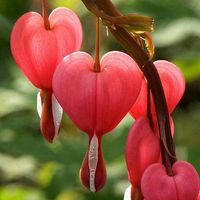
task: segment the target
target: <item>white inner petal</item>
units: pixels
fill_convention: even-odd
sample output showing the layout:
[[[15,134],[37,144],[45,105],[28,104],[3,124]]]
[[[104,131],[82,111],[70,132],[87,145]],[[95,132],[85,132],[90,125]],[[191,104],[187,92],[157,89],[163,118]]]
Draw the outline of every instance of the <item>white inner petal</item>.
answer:
[[[42,102],[40,94],[40,90],[37,95],[37,111],[40,118],[41,118],[42,110]]]
[[[96,191],[95,184],[95,175],[98,162],[98,148],[99,144],[98,143],[98,139],[95,133],[90,143],[89,151],[88,155],[88,159],[90,174],[90,189],[93,193],[94,192]]]
[[[124,199],[122,200],[131,200],[131,186],[132,188],[131,184],[125,191],[124,195]]]
[[[58,136],[59,129],[62,118],[63,113],[63,109],[62,108],[55,97],[53,93],[52,95],[52,112],[54,123],[55,130],[55,134],[54,139]]]

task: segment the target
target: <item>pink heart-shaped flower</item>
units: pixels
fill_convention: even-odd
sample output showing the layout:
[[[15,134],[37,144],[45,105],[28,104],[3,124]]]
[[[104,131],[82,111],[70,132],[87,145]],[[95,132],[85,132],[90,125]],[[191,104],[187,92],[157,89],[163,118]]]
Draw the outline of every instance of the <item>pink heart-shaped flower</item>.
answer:
[[[94,59],[86,53],[82,52],[76,52],[64,58],[57,68],[54,75],[53,82],[53,87],[54,93],[60,104],[64,110],[79,128],[88,134],[89,138],[89,146],[88,151],[81,167],[80,176],[83,184],[93,192],[98,191],[104,185],[106,178],[105,166],[101,146],[101,136],[115,128],[130,109],[136,99],[140,89],[141,83],[141,74],[136,64],[132,58],[125,53],[113,51],[104,55],[100,62],[101,70],[100,72],[94,72]]]
[[[62,59],[66,55],[75,51],[79,50],[82,42],[82,28],[79,19],[74,12],[66,8],[57,8],[49,15],[50,30],[46,30],[44,24],[44,20],[42,16],[38,13],[34,12],[30,12],[26,13],[18,19],[13,28],[11,35],[11,41],[10,43],[13,56],[16,62],[20,68],[29,80],[37,87],[44,90],[49,89],[47,90],[52,90],[52,80],[54,71],[57,65]]]
[[[175,162],[172,168],[173,172],[173,176],[169,176],[166,171],[166,167],[161,164],[154,164],[148,167],[144,173],[142,178],[141,185],[142,192],[145,199],[146,200],[197,200],[198,195],[199,191],[199,176],[195,169],[191,164],[184,161],[179,161]]]
[[[158,132],[154,132],[151,127],[149,121],[147,117],[142,117],[136,120],[131,128],[127,138],[125,149],[125,155],[128,172],[129,179],[132,185],[136,188],[140,188],[140,184],[142,176],[146,168],[151,164],[159,162],[160,156],[160,141],[159,137]]]
[[[64,110],[79,128],[90,135],[96,134],[100,136],[116,127],[129,110],[129,109],[133,104],[137,97],[141,86],[141,74],[134,60],[125,53],[115,51],[107,53],[101,60],[101,72],[97,73],[93,71],[94,61],[92,57],[88,54],[83,52],[76,52],[64,58],[64,60],[60,63],[55,72],[53,82],[53,89],[56,97]]]
[[[74,12],[66,8],[57,8],[49,15],[50,30],[45,29],[44,20],[42,16],[35,12],[30,12],[26,13],[18,19],[13,28],[11,35],[11,41],[10,43],[13,56],[16,62],[27,78],[37,87],[41,89],[40,93],[37,98],[37,107],[38,113],[41,118],[40,124],[42,134],[48,141],[52,142],[57,136],[62,116],[62,110],[56,100],[52,91],[52,80],[54,72],[58,64],[66,55],[75,51],[79,50],[82,42],[82,28],[79,19]]]
[[[157,70],[158,70],[164,91],[168,107],[169,113],[172,113],[178,103],[183,95],[185,90],[185,81],[184,77],[182,73],[177,66],[172,63],[169,62],[164,60],[159,60],[153,63],[155,64]],[[143,78],[142,85],[139,96],[130,111],[131,115],[136,119],[142,116],[145,116],[147,112],[147,84],[145,78]],[[150,105],[151,109],[151,113],[155,116],[155,107],[154,105],[152,95],[151,97]]]

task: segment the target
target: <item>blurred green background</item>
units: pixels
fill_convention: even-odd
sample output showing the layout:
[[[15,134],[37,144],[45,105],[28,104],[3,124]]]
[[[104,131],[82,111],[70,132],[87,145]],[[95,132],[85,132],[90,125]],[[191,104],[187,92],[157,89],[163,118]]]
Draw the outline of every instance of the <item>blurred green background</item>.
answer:
[[[38,90],[32,86],[23,75],[14,62],[10,53],[9,42],[10,31],[16,19],[29,10],[41,11],[40,4],[40,0],[0,0],[0,200],[92,200],[109,199],[122,200],[123,196],[124,190],[128,185],[126,170],[124,159],[124,145],[129,128],[133,121],[130,116],[126,116],[120,125],[112,133],[105,136],[103,142],[103,147],[105,158],[107,164],[108,178],[106,185],[99,193],[93,194],[87,191],[79,182],[79,169],[87,147],[87,136],[80,131],[75,126],[66,115],[63,120],[62,127],[59,139],[53,144],[49,144],[43,140],[40,134],[39,125],[39,119],[36,112],[36,95]],[[187,160],[193,164],[200,174],[200,77],[200,0],[160,0],[113,0],[123,13],[134,12],[138,12],[155,17],[155,31],[153,35],[156,47],[155,59],[166,59],[175,63],[182,69],[187,81],[187,88],[184,96],[173,115],[175,122],[175,139],[179,158]],[[94,17],[89,14],[80,0],[51,0],[49,7],[52,9],[58,6],[66,6],[75,10],[80,17],[83,25],[84,33],[84,41],[81,49],[93,54],[94,46]],[[101,55],[110,50],[123,50],[112,36],[106,37],[106,29],[102,26]]]

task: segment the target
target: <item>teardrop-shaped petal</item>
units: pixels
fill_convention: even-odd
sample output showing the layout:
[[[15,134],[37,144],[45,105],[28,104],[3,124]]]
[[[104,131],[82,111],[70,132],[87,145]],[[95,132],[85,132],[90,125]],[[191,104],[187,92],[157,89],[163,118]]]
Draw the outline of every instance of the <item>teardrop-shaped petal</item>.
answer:
[[[159,60],[153,63],[155,64],[157,70],[158,70],[164,91],[168,107],[169,113],[172,113],[178,103],[183,95],[185,90],[185,80],[183,75],[179,68],[175,65],[174,64],[164,60]],[[132,116],[136,119],[142,116],[145,116],[147,112],[147,86],[146,81],[147,80],[143,79],[141,88],[140,93],[135,103],[131,109],[130,112]],[[150,103],[152,115],[156,116],[155,115],[155,107],[153,101],[152,94]]]
[[[105,163],[102,150],[101,143],[101,138],[97,138],[96,134],[93,134],[95,135],[91,138],[90,138],[88,150],[85,157],[80,170],[80,177],[81,181],[90,191],[95,192],[99,191],[104,185],[107,177],[106,172]]]
[[[18,19],[13,28],[11,35],[11,41],[10,43],[13,56],[16,62],[20,68],[29,80],[37,87],[42,89],[47,90],[52,88],[52,79],[54,71],[57,65],[61,60],[64,56],[74,51],[79,50],[81,44],[82,38],[82,32],[80,22],[77,16],[73,12],[68,9],[64,8],[58,8],[52,12],[49,18],[51,30],[45,30],[44,24],[43,17],[39,14],[35,12],[30,12],[25,14]]]
[[[76,52],[67,56],[66,56],[57,68],[54,75],[53,82],[53,87],[54,93],[58,101],[65,111],[79,128],[92,136],[94,132],[98,136],[110,131],[117,126],[117,125],[130,109],[136,99],[140,89],[141,83],[141,74],[136,64],[132,58],[126,54],[121,52],[110,52],[105,55],[104,56],[101,61],[101,71],[97,73],[93,71],[94,60],[91,56],[83,52]]]
[[[161,164],[154,164],[147,168],[147,169],[144,173],[142,178],[141,187],[144,197],[147,200],[182,200],[197,200],[197,198],[199,190],[199,176],[195,169],[191,164],[184,161],[176,161],[172,168],[173,172],[173,176],[171,176],[167,175],[165,166]]]
[[[128,135],[125,148],[125,155],[128,172],[130,183],[136,188],[140,188],[140,184],[142,176],[146,168],[151,164],[159,162],[160,154],[160,142],[159,137],[157,132],[153,132],[148,119],[147,117],[141,117],[135,121]]]

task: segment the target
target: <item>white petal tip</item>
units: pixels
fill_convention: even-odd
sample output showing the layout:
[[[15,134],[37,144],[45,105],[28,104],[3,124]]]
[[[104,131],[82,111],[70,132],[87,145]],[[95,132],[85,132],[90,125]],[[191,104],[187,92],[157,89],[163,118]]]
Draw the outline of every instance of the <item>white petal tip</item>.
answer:
[[[125,191],[124,195],[124,199],[122,200],[131,200],[131,186],[132,188],[131,184]]]
[[[37,95],[37,111],[40,118],[41,118],[42,112],[42,102],[40,94],[40,90]]]
[[[56,139],[58,135],[59,130],[62,118],[63,113],[63,109],[62,108],[55,97],[53,93],[52,96],[52,113],[54,122],[55,130],[55,134],[54,139]]]

